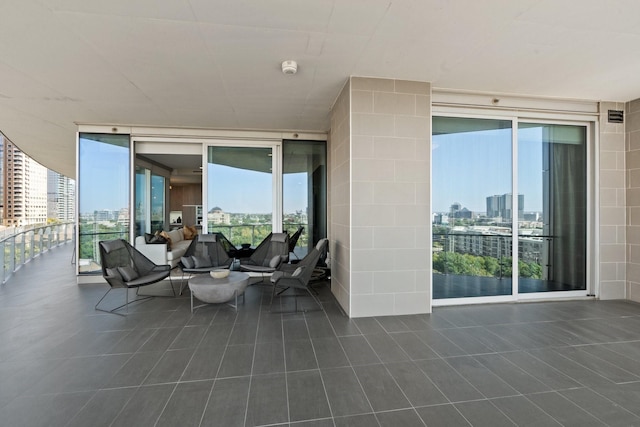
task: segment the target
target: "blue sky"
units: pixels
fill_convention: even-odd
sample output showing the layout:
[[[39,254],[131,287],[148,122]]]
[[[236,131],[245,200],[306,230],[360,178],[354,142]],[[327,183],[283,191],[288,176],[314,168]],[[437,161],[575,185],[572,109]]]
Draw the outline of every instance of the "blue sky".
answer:
[[[464,207],[475,212],[486,212],[486,200],[488,196],[512,193],[511,167],[512,163],[511,136],[511,128],[485,131],[456,133],[433,136],[432,163],[433,190],[432,195],[434,212],[448,212],[453,202],[458,202]],[[542,211],[542,146],[540,142],[540,128],[530,128],[519,131],[519,174],[518,193],[524,195],[524,211]]]

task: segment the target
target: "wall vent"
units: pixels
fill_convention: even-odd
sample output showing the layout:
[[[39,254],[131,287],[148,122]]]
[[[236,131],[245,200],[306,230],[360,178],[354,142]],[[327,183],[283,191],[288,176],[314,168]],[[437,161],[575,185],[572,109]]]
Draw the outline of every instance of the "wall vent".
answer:
[[[622,123],[624,122],[624,118],[623,111],[621,110],[608,110],[608,122],[613,123]]]

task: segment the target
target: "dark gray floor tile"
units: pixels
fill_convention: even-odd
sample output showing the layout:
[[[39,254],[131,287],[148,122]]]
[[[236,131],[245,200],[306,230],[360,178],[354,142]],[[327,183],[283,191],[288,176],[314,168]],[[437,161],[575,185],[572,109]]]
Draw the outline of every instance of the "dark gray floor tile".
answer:
[[[63,359],[53,360],[39,359],[34,360],[28,360],[0,362],[0,408],[22,394],[52,372],[56,370],[62,364],[67,361]]]
[[[482,399],[484,396],[442,359],[433,359],[414,362],[429,378],[438,388],[451,402],[455,402],[471,400]]]
[[[239,345],[235,346],[227,346],[218,374],[218,378],[224,378],[229,377],[250,375],[252,370],[254,351],[254,345]]]
[[[207,330],[207,326],[197,325],[199,326],[187,326],[182,329],[169,347],[170,350],[179,349],[194,348],[198,346],[203,337]]]
[[[413,360],[430,359],[439,357],[435,352],[412,332],[402,332],[400,333],[395,333],[389,334],[409,357]]]
[[[420,339],[441,357],[447,357],[465,355],[467,353],[439,332],[439,331],[427,329],[427,330],[413,332],[418,336],[419,340]]]
[[[442,405],[416,408],[416,411],[427,426],[450,427],[469,427],[471,425],[457,409],[453,404],[448,404]]]
[[[288,422],[287,405],[287,386],[285,374],[280,374],[258,375],[252,377],[251,382],[247,412],[246,425],[262,425]]]
[[[556,420],[562,425],[573,426],[601,426],[606,425],[558,393],[556,392],[533,394],[526,397],[528,399]]]
[[[595,345],[581,346],[580,350],[600,359],[604,362],[610,363],[636,376],[640,376],[640,364],[638,360],[626,356],[609,349],[610,345],[608,344],[599,344]]]
[[[640,383],[634,382],[634,383],[615,385],[610,385],[594,387],[593,390],[597,393],[614,402],[635,415],[640,416],[640,407],[637,402],[640,402]]]
[[[334,417],[362,414],[372,412],[372,409],[360,384],[355,374],[351,368],[333,368],[320,371],[324,382],[332,412]]]
[[[110,379],[127,361],[131,355],[127,354],[115,355],[93,356],[68,359],[57,367],[54,371],[44,376],[42,380],[25,392],[30,395],[38,394],[71,392],[97,390],[110,380]]]
[[[446,362],[450,365],[466,380],[470,383],[487,398],[507,396],[511,396],[519,394],[517,391],[497,376],[489,369],[471,356],[460,356],[446,359]]]
[[[256,344],[255,355],[253,363],[253,375],[285,372],[284,344],[281,342],[273,341],[271,342],[265,342]]]
[[[442,329],[438,332],[458,346],[467,354],[471,355],[478,354],[484,354],[493,352],[493,350],[475,337],[475,333],[474,335],[475,330],[482,329],[480,326],[475,328],[471,327],[470,328]]]
[[[334,418],[335,427],[373,427],[380,426],[374,414],[363,414],[361,415],[356,415],[344,417],[338,417]]]
[[[331,417],[331,413],[321,376],[319,371],[289,372],[286,377],[288,394],[290,421],[310,420]]]
[[[464,402],[455,404],[456,407],[460,412],[473,426],[484,427],[500,427],[515,426],[516,424],[508,418],[488,400],[481,400],[483,401]]]
[[[139,350],[153,335],[157,331],[153,329],[135,329],[128,332],[126,336],[109,349],[107,353],[115,354],[116,353],[133,353]]]
[[[410,331],[406,324],[402,321],[403,316],[380,316],[375,318],[382,327],[386,333],[401,332],[405,332]],[[364,335],[369,334],[368,332]]]
[[[358,366],[354,368],[359,381],[372,407],[375,412],[392,410],[411,407],[411,405],[384,365],[374,365]]]
[[[579,387],[583,386],[582,385],[548,364],[526,352],[522,351],[503,353],[500,355],[530,375],[536,378],[540,381],[545,384],[553,390],[558,390]]]
[[[430,327],[426,320],[428,315],[422,314],[412,315],[402,316],[401,320],[407,327],[409,331],[417,331],[426,329]]]
[[[145,386],[138,388],[127,404],[113,422],[112,426],[141,426],[154,425],[160,415],[175,387],[175,384],[163,384],[159,385]]]
[[[166,328],[160,328],[156,330],[155,334],[150,337],[139,350],[144,352],[151,351],[163,351],[169,348],[176,336],[180,333],[181,329],[180,327],[170,327]]]
[[[206,427],[220,426],[223,421],[226,427],[244,427],[249,393],[250,381],[250,377],[241,377],[216,380],[213,387],[205,412],[202,419],[201,426]]]
[[[538,349],[536,350],[529,350],[529,354],[557,369],[581,385],[585,386],[595,386],[612,384],[612,382],[588,368],[565,357],[560,354],[553,349]]]
[[[316,338],[312,339],[312,343],[316,356],[318,362],[319,368],[323,368],[342,367],[351,365],[340,343],[334,335],[333,337],[323,338]]]
[[[224,353],[224,347],[200,347],[195,350],[184,371],[180,380],[185,381],[215,379]]]
[[[309,340],[310,338],[306,322],[303,318],[298,320],[284,320],[283,322],[284,338],[285,342],[304,340]]]
[[[336,336],[343,337],[357,335],[361,334],[360,330],[354,321],[354,319],[351,319],[345,316],[340,312],[337,312],[334,316],[328,315],[328,318],[335,332]],[[325,312],[327,309],[325,306]]]
[[[509,385],[520,393],[525,394],[540,392],[551,391],[551,388],[516,366],[500,355],[496,354],[489,354],[485,355],[477,355],[474,358]]]
[[[148,375],[156,365],[164,353],[161,351],[154,351],[152,352],[142,352],[133,354],[105,385],[106,388],[136,386],[142,385]]]
[[[592,390],[584,388],[579,389],[565,390],[559,393],[601,421],[610,426],[627,426],[640,425],[640,417],[628,411],[619,405],[596,393]]]
[[[199,426],[203,414],[213,385],[213,380],[201,381],[178,384],[166,405],[155,426],[165,426],[169,427],[178,426]]]
[[[97,427],[109,427],[113,421],[137,390],[137,387],[130,388],[121,388],[105,390],[100,390],[94,394],[90,401],[83,407],[69,423],[67,427],[84,427],[88,426]]]
[[[374,350],[373,350],[364,336],[360,335],[344,337],[339,337],[339,340],[351,364],[355,366],[358,365],[379,363],[381,362]]]
[[[310,337],[313,339],[324,338],[335,338],[335,334],[332,325],[326,317],[319,317],[315,318],[310,318],[306,320]]]
[[[2,425],[10,426],[49,427],[65,426],[86,403],[92,396],[95,392],[80,392],[76,393],[52,394],[37,396],[26,396],[17,398],[0,410],[0,418]]]
[[[615,383],[622,383],[634,381],[639,381],[640,377],[633,374],[593,355],[581,350],[581,347],[566,347],[554,349],[560,354],[570,360],[583,366]]]
[[[274,342],[282,342],[284,338],[283,337],[283,327],[281,318],[276,318],[272,316],[263,321],[258,324],[258,329],[256,341],[257,343]]]
[[[200,343],[199,347],[215,347],[226,346],[234,326],[234,323],[216,323],[209,326]]]
[[[153,384],[158,384],[178,381],[181,377],[191,358],[195,350],[193,349],[183,349],[181,350],[169,350],[165,352],[144,381],[144,384],[148,385]]]
[[[373,334],[384,333],[386,332],[382,326],[375,317],[369,317],[367,318],[359,318],[353,319],[353,321],[359,330],[363,334]]]
[[[254,344],[256,341],[256,337],[258,325],[253,323],[236,323],[234,326],[230,336],[228,344],[231,345]]]
[[[493,399],[491,401],[496,407],[518,426],[535,426],[542,427],[561,426],[561,424],[546,413],[523,396],[515,396]]]
[[[383,363],[390,363],[410,360],[409,356],[402,349],[393,339],[388,333],[381,334],[365,335],[365,337],[371,347]]]
[[[414,409],[406,409],[402,410],[385,412],[378,412],[375,414],[381,427],[395,427],[399,426],[408,427],[425,427],[424,423]]]
[[[310,339],[305,340],[291,341],[285,341],[284,345],[286,370],[288,372],[314,369],[318,369],[318,365],[315,356],[312,344]]]
[[[406,396],[414,407],[447,403],[447,398],[442,394],[431,380],[412,362],[399,362],[401,363],[385,364],[388,370]]]

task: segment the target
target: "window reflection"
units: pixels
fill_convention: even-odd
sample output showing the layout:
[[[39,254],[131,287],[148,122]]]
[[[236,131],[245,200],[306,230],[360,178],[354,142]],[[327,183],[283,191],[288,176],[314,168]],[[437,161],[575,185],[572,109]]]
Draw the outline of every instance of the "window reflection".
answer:
[[[98,241],[119,238],[129,239],[129,197],[130,179],[129,174],[130,152],[128,135],[97,134],[81,133],[79,137],[79,166],[78,189],[79,222],[78,267],[80,273],[91,273],[100,271],[98,245]]]

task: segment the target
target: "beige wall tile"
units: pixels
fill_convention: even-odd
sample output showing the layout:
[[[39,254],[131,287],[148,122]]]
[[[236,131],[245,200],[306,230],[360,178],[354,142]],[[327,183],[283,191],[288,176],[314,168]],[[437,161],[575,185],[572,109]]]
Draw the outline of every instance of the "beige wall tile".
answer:
[[[387,136],[395,136],[395,119],[393,115],[354,113],[352,116],[352,129],[353,135]]]
[[[428,138],[430,131],[430,120],[424,117],[410,116],[395,116],[395,136],[401,137],[418,138]]]
[[[352,141],[351,148],[352,158],[356,159],[375,158],[374,143],[374,136],[353,136]]]
[[[399,204],[404,205],[415,204],[415,192],[414,185],[410,183],[386,182],[374,182],[374,203],[384,205],[392,204],[395,205]]]
[[[431,87],[430,83],[424,82],[415,81],[399,80],[394,80],[395,84],[395,91],[399,93],[405,93],[421,95],[430,95],[431,91]]]
[[[373,272],[367,271],[369,272],[353,272],[352,275],[351,288],[351,292],[353,295],[372,294],[374,293],[373,276]]]
[[[431,115],[431,97],[428,95],[416,95],[416,111],[414,115],[428,118],[430,121]]]
[[[373,289],[373,293],[399,293],[414,292],[416,291],[415,280],[415,271],[382,271],[376,273],[374,278]]]
[[[415,248],[415,231],[413,227],[377,227],[373,229],[373,244],[375,249],[400,249],[404,248],[408,250]]]
[[[371,78],[361,77],[351,77],[351,85],[353,90],[367,90],[376,91],[395,92],[395,84],[394,80],[390,79]]]
[[[617,281],[601,281],[600,299],[624,299],[626,296],[626,288],[624,280],[619,280]]]
[[[601,225],[624,225],[626,222],[626,213],[624,207],[600,207],[600,221]]]
[[[625,170],[601,170],[600,175],[600,184],[601,188],[625,188]]]
[[[393,205],[389,204],[390,205],[379,205],[375,206],[361,205],[354,205],[352,209],[353,222],[353,226],[378,227],[383,227],[396,223],[395,214],[395,209]]]
[[[365,91],[354,90],[352,93],[352,112],[363,113],[374,113],[374,95],[372,91]]]
[[[391,182],[395,181],[395,163],[387,160],[379,159],[353,159],[352,164],[353,167],[352,172],[352,180],[357,181],[380,182],[380,181]]]
[[[431,312],[430,292],[415,292],[415,293],[397,294],[395,296],[395,304],[394,311],[396,315],[406,315]]]
[[[395,314],[394,309],[394,294],[370,294],[368,295],[360,295],[356,298],[352,299],[351,304],[352,312],[351,316],[355,318],[362,317],[382,316]]]
[[[395,163],[395,177],[396,182],[427,183],[430,181],[429,164],[427,161],[419,160],[397,160]]]
[[[415,116],[416,112],[415,108],[416,106],[415,96],[412,94],[402,94],[386,92],[374,92],[374,97],[373,95],[374,103],[373,112],[377,114],[387,114],[398,115],[398,114]]]
[[[352,205],[373,205],[373,191],[374,183],[369,181],[354,181],[352,184]]]
[[[374,249],[374,227],[352,227],[351,231],[352,243],[351,247],[355,249]]]
[[[373,140],[374,154],[375,158],[387,160],[404,159],[416,159],[416,140],[413,138],[379,137],[374,137]]]

